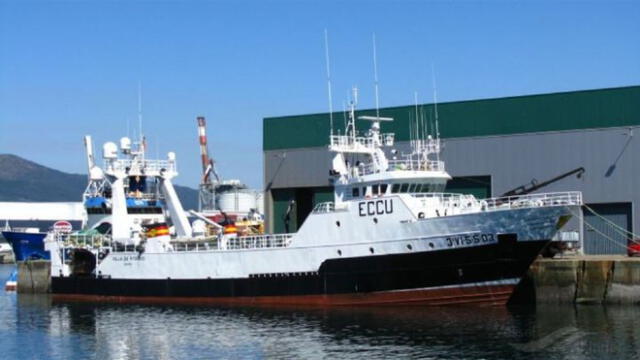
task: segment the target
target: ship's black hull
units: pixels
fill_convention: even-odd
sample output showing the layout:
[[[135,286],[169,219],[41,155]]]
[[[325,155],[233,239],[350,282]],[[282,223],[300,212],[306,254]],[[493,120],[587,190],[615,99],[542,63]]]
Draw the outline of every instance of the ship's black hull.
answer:
[[[235,279],[120,279],[72,276],[68,277],[52,277],[52,290],[55,299],[97,300],[144,302],[225,303],[342,305],[355,304],[391,304],[406,303],[435,304],[474,303],[501,304],[507,301],[516,284],[548,241],[535,241],[519,242],[508,238],[500,240],[498,244],[438,251],[410,252],[403,254],[330,259],[324,262],[318,272],[265,274]]]

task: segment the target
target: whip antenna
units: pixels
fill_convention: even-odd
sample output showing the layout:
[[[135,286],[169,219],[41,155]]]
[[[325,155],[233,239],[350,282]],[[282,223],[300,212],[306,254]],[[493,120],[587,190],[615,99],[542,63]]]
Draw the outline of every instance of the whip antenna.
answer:
[[[440,137],[439,129],[438,124],[438,116],[437,97],[436,82],[434,68],[433,63],[432,65],[432,75],[433,91],[434,103],[434,107],[435,125],[436,139],[439,139]]]
[[[139,131],[140,141],[143,137],[142,132],[142,96],[141,81],[139,81],[138,84],[138,113]]]
[[[373,32],[373,53],[374,75],[375,96],[376,106],[376,117],[380,118],[379,111],[379,94],[378,83],[377,62],[376,40],[375,32],[374,34]]]
[[[328,98],[329,106],[330,128],[330,132],[333,136],[333,117],[332,94],[332,89],[331,84],[329,52],[328,37],[328,33],[326,28],[324,29],[325,51],[326,72],[327,78],[327,82]]]

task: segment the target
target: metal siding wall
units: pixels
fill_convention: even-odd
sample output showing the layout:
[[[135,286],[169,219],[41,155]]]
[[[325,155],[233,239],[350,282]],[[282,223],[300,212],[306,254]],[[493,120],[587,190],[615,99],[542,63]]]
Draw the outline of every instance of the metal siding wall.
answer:
[[[283,188],[306,187],[329,186],[329,171],[334,154],[330,153],[326,147],[319,147],[321,148],[295,149],[270,151],[264,152],[265,160],[265,176],[264,181],[268,188]]]
[[[585,210],[584,214],[584,253],[590,255],[613,254],[627,254],[627,237],[619,231],[614,230],[612,226],[608,224],[601,218]],[[624,229],[630,232],[631,207],[631,203],[620,203],[616,204],[595,204],[589,205],[595,212]]]

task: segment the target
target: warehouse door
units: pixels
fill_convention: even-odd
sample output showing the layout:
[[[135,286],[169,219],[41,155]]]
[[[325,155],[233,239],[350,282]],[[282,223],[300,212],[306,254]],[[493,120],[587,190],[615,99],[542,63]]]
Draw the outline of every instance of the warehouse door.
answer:
[[[610,203],[606,204],[593,204],[587,205],[592,209],[600,216],[595,215],[586,209],[583,210],[584,214],[584,253],[591,255],[616,254],[627,254],[627,248],[628,237],[623,234],[622,231],[616,231],[615,227],[607,222],[611,222],[628,231],[632,231],[631,203]]]
[[[310,214],[313,208],[313,188],[298,188],[295,190],[296,212],[296,220],[297,228],[296,230],[300,228],[309,214]]]

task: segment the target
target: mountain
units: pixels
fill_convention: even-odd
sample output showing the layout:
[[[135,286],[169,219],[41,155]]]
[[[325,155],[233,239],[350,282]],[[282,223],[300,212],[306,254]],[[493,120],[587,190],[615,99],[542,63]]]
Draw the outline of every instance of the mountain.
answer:
[[[87,185],[87,176],[80,174],[71,174],[52,169],[11,154],[0,154],[0,201],[33,201],[44,202],[81,201],[82,194]],[[198,203],[198,193],[196,189],[175,185],[176,192],[185,209],[197,209]]]

